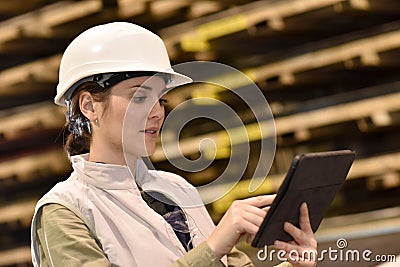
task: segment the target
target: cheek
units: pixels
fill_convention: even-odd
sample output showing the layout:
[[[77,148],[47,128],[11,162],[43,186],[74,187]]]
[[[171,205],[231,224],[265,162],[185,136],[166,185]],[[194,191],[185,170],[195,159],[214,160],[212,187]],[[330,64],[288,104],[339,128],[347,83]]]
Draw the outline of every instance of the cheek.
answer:
[[[127,104],[124,103],[115,98],[111,98],[107,107],[102,117],[103,124],[106,129],[108,132],[109,137],[113,139],[112,141],[116,141],[121,140],[122,136],[122,131]]]
[[[138,128],[143,129],[143,127],[145,124],[146,119],[145,118],[138,108],[135,108],[134,105],[130,105],[132,106],[129,106],[126,113],[125,112],[124,117],[123,119],[125,124],[125,128],[127,126],[130,128]]]
[[[135,127],[141,130],[146,128],[145,127],[148,119],[152,111],[152,106],[146,103],[140,104],[135,103],[131,103],[127,108],[125,119],[125,123],[134,124]]]
[[[123,113],[123,142],[125,145],[129,145],[129,147],[135,147],[139,145],[144,143],[144,139],[145,135],[141,131],[145,129],[146,125],[146,115],[142,108],[138,105],[132,104],[127,107],[127,111]]]

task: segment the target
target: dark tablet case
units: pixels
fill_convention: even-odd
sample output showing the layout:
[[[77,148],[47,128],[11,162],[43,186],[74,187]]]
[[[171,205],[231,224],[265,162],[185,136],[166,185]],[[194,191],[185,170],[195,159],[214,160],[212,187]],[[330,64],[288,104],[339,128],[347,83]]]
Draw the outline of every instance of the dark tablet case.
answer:
[[[317,230],[330,204],[346,179],[349,170],[354,160],[355,152],[348,150],[342,150],[338,151],[333,151],[317,153],[311,153],[299,155],[294,158],[286,177],[279,189],[276,197],[261,226],[252,243],[252,247],[262,247],[265,245],[272,245],[275,240],[286,241],[294,240],[293,238],[283,230],[283,225],[286,221],[290,222],[299,227],[299,217],[300,213],[299,209],[302,203],[306,202],[308,206],[310,217],[310,221],[314,233]]]

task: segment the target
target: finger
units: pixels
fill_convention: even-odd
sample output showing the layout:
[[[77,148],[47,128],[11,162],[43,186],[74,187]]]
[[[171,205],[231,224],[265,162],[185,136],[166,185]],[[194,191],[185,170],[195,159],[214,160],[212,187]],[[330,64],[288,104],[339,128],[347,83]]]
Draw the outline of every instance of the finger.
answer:
[[[255,236],[256,235],[248,234],[247,234],[246,238],[246,242],[249,243],[251,243],[253,240]]]
[[[308,237],[303,231],[292,224],[288,222],[285,222],[283,227],[286,232],[292,236],[297,244],[308,244]]]
[[[298,250],[302,250],[300,249],[302,248],[296,245],[289,244],[288,242],[285,242],[277,240],[274,243],[275,248],[280,250],[284,250],[286,253],[290,253],[299,252]]]
[[[269,206],[262,208],[262,210],[266,211],[267,214],[270,209],[270,206]]]
[[[264,216],[259,216],[256,214],[250,212],[246,212],[246,210],[242,215],[244,220],[245,220],[253,224],[259,228],[262,223],[264,219]]]
[[[286,242],[281,242],[283,241],[276,240],[274,243],[275,248],[281,250],[283,250],[287,253],[291,253],[289,252],[294,251],[298,249],[299,247],[295,245],[290,244]]]
[[[261,208],[246,204],[244,204],[243,206],[242,204],[242,209],[247,212],[252,213],[260,217],[264,218],[267,213],[268,212]]]
[[[306,201],[300,207],[300,216],[299,220],[300,228],[306,233],[311,234],[313,233],[310,222],[308,208]]]
[[[310,259],[304,258],[302,254],[300,253],[291,253],[293,254],[288,253],[283,250],[280,250],[285,252],[285,254],[280,256],[282,257],[280,258],[284,259],[290,263],[294,267],[315,267],[316,265],[316,253],[315,256],[312,255],[311,257],[315,257],[314,261],[312,258]],[[309,254],[305,253],[306,256]]]
[[[290,266],[297,267],[301,265],[298,264],[299,260],[300,259],[297,259],[293,256],[287,256],[286,258],[287,262],[288,262],[292,265]]]
[[[297,259],[292,259],[289,257],[287,257],[286,260],[294,267],[314,267],[316,266],[316,262],[301,258],[301,257]]]
[[[304,248],[300,246],[291,244],[287,242],[284,242],[277,240],[274,243],[275,248],[277,249],[284,250],[290,257],[290,255],[298,257],[297,258],[301,257],[299,258],[310,260],[315,260],[317,256],[317,251],[313,249],[308,248]],[[293,256],[292,259],[294,259]]]
[[[242,202],[250,205],[258,207],[262,207],[267,206],[271,204],[275,198],[276,194],[272,194],[274,195],[263,195],[249,198],[242,200]]]
[[[283,257],[284,258],[294,266],[298,266],[297,263],[301,254],[300,252],[299,252],[295,249],[296,247],[289,244],[290,243],[279,241],[275,241],[274,244],[275,248],[279,250],[280,251],[284,251],[285,253]]]
[[[301,260],[293,257],[293,256],[291,257],[287,257],[287,262],[288,262],[292,265],[290,266],[296,267],[305,266],[299,263],[301,263]]]
[[[258,232],[259,226],[251,222],[245,218],[241,222],[239,228],[240,233],[247,233],[253,235],[254,235]]]

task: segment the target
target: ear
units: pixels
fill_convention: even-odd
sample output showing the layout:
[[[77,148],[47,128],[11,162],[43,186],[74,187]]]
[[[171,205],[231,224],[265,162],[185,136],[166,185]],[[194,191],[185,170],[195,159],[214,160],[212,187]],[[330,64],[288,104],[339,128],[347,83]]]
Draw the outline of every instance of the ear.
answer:
[[[89,92],[82,92],[79,97],[79,106],[81,111],[83,115],[91,121],[95,121],[98,117],[98,116],[94,107],[94,100],[92,96]]]

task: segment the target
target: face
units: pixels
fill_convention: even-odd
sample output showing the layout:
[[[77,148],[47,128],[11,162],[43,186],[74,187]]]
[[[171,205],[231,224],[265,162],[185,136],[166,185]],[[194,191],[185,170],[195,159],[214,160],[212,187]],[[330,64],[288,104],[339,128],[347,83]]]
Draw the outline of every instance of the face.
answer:
[[[102,147],[107,147],[108,152],[117,155],[123,155],[131,157],[139,157],[151,155],[155,152],[157,139],[164,119],[165,112],[163,104],[166,101],[162,98],[165,91],[165,83],[162,78],[154,76],[155,77],[139,77],[126,80],[117,84],[111,88],[111,93],[107,105],[104,109],[100,118],[98,130],[95,134],[95,138],[104,143]]]

